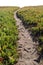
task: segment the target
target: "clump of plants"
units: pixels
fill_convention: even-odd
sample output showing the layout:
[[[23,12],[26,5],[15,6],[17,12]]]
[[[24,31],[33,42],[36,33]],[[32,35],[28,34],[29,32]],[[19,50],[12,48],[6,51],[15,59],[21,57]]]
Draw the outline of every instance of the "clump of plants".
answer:
[[[17,62],[18,58],[17,45],[18,36],[18,32],[15,19],[14,18],[14,11],[15,11],[19,8],[15,7],[3,7],[5,8],[0,8],[0,65],[13,65]]]
[[[39,6],[37,7],[24,7],[20,9],[17,13],[17,15],[23,22],[23,23],[25,26],[26,27],[30,30],[32,34],[31,34],[34,39],[37,39],[35,40],[39,42],[39,44],[38,49],[41,55],[42,54],[43,55],[42,51],[43,53],[43,6]],[[40,47],[40,45],[41,45],[41,46]]]

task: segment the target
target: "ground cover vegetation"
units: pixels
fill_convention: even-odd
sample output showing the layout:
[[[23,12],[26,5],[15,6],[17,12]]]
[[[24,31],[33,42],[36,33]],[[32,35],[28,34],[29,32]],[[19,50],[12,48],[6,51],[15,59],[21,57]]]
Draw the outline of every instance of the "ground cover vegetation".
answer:
[[[14,63],[16,63],[18,58],[17,47],[18,33],[18,32],[15,19],[14,18],[14,12],[19,8],[17,7],[0,7],[0,65],[14,65]]]
[[[40,55],[43,57],[43,6],[35,6],[37,7],[33,6],[35,7],[24,7],[20,9],[17,13],[18,19],[19,17],[22,21],[25,27],[28,28],[29,31],[31,31],[31,36],[32,34],[33,40],[40,42],[39,43],[39,45],[37,49]]]

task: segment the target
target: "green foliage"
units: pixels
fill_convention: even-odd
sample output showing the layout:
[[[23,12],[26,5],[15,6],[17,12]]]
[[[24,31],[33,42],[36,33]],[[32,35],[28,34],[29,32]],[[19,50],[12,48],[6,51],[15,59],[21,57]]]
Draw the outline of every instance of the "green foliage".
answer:
[[[16,63],[18,58],[17,47],[18,33],[18,32],[15,19],[14,18],[14,11],[15,11],[19,8],[15,7],[4,7],[6,8],[2,7],[4,8],[0,8],[0,65],[14,65],[14,63]],[[3,59],[3,60],[2,61],[2,59]]]
[[[43,53],[43,46],[42,48],[43,44],[43,6],[39,6],[35,7],[24,7],[20,9],[17,13],[17,16],[22,20],[24,25],[29,27],[26,27],[32,32],[32,36],[35,38],[33,39],[37,38],[39,42],[39,46],[40,44],[42,45],[38,47],[38,49],[40,52],[41,54],[41,50]]]

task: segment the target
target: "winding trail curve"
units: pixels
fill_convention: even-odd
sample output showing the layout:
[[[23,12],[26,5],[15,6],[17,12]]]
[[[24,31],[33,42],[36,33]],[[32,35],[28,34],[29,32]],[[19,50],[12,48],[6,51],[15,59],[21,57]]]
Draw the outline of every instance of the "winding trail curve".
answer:
[[[17,10],[14,14],[14,17],[17,22],[16,23],[17,27],[18,26],[19,33],[19,37],[20,39],[18,41],[18,53],[20,54],[18,62],[16,65],[40,65],[38,63],[34,61],[34,60],[38,58],[37,52],[35,46],[37,43],[33,42],[31,37],[30,34],[27,29],[26,30],[22,23],[22,21],[18,18],[17,17],[16,12],[17,14]]]

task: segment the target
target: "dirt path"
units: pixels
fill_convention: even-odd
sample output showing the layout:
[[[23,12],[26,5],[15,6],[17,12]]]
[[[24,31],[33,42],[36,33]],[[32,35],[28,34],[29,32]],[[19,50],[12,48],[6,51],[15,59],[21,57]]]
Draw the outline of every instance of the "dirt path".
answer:
[[[25,30],[25,27],[23,25],[21,20],[17,18],[16,13],[16,11],[14,15],[14,16],[17,22],[16,23],[17,27],[18,26],[19,33],[19,37],[20,39],[18,41],[18,51],[20,55],[19,58],[17,65],[40,65],[38,63],[33,60],[37,59],[38,56],[37,53],[35,46],[37,43],[33,42],[31,37],[30,34],[26,28]]]

